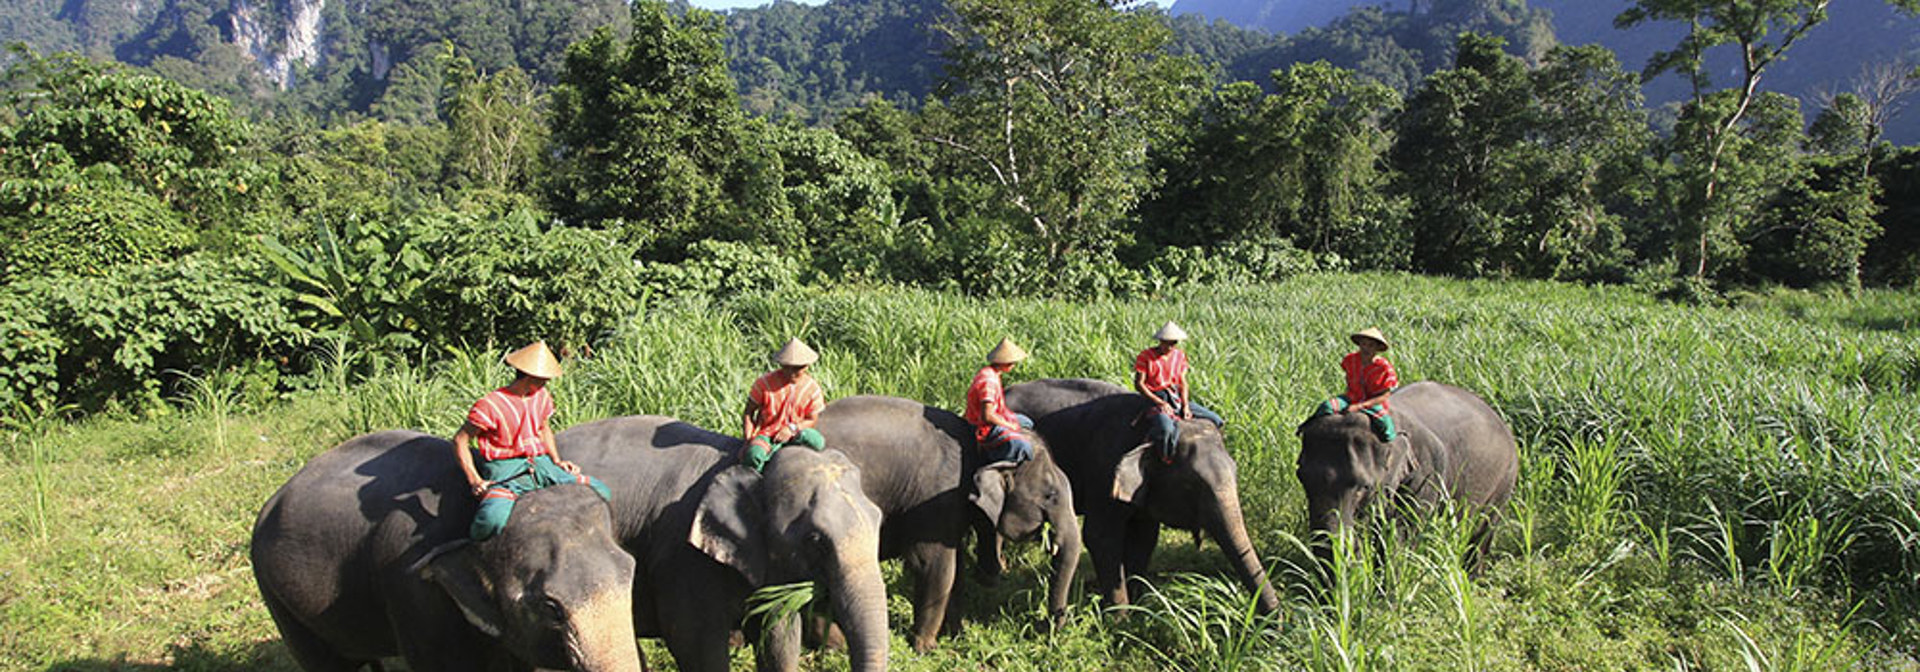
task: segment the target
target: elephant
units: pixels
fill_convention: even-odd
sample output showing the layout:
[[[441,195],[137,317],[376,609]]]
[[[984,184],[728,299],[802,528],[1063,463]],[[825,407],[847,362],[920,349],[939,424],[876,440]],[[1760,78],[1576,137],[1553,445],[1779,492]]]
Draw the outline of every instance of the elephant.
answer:
[[[973,427],[955,413],[906,399],[880,396],[855,396],[828,403],[816,426],[832,447],[843,452],[860,468],[866,494],[882,511],[881,558],[903,557],[907,569],[916,579],[912,641],[916,651],[930,651],[944,623],[958,625],[948,610],[958,602],[949,600],[957,584],[958,550],[968,529],[976,530],[981,569],[997,573],[1002,564],[998,549],[1001,538],[1021,540],[1038,535],[1044,523],[1051,523],[1055,548],[1048,606],[1052,618],[1062,617],[1081,552],[1081,539],[1070,482],[1051,459],[1043,441],[1035,441],[1035,457],[1016,466],[984,469],[986,459],[975,443]]]
[[[1005,392],[1009,409],[1035,418],[1035,430],[1048,441],[1055,461],[1072,482],[1075,505],[1085,517],[1083,533],[1094,562],[1098,589],[1110,605],[1128,604],[1128,580],[1146,572],[1162,526],[1206,532],[1221,548],[1241,583],[1257,596],[1257,607],[1267,614],[1279,609],[1279,602],[1244,525],[1237,488],[1237,465],[1226,449],[1220,429],[1211,422],[1196,419],[1179,421],[1180,438],[1164,461],[1156,455],[1147,437],[1146,415],[1155,411],[1155,404],[1147,398],[1105,381],[1086,379],[1042,379],[1014,385]]]
[[[608,506],[586,485],[566,484],[525,494],[502,533],[484,542],[469,542],[469,527],[477,505],[457,464],[451,441],[413,431],[386,431],[358,436],[310,460],[263,505],[252,530],[250,553],[255,579],[267,607],[295,661],[310,672],[380,669],[380,659],[401,655],[411,670],[436,671],[562,669],[633,672],[643,669],[630,618],[635,561],[614,539]]]
[[[554,437],[562,454],[610,488],[614,535],[641,565],[633,584],[633,628],[641,636],[662,638],[682,671],[713,672],[727,670],[730,634],[742,626],[748,595],[756,588],[812,579],[831,596],[832,611],[846,632],[852,671],[884,671],[888,658],[887,600],[878,558],[881,511],[864,495],[860,470],[839,451],[791,447],[777,451],[759,474],[736,459],[745,442],[664,416],[624,416],[569,427]],[[797,670],[801,631],[797,617],[765,629],[749,623],[746,631],[766,630],[756,653],[759,670]]]
[[[1461,388],[1434,382],[1419,382],[1400,387],[1389,396],[1390,412],[1395,417],[1399,435],[1392,443],[1382,443],[1363,413],[1339,413],[1311,418],[1298,428],[1302,445],[1296,472],[1307,498],[1309,526],[1318,533],[1335,534],[1364,515],[1370,502],[1383,494],[1392,501],[1434,504],[1449,498],[1476,510],[1494,511],[1510,497],[1518,476],[1517,442],[1501,416],[1476,394]],[[1480,551],[1490,542],[1489,525],[1483,525],[1476,535]]]

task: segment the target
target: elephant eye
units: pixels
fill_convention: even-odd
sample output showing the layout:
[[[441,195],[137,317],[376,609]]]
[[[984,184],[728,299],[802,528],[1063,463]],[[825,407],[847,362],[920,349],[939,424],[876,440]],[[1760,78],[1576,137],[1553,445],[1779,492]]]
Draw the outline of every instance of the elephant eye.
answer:
[[[543,616],[551,617],[556,622],[564,622],[566,616],[564,607],[555,599],[549,596],[542,596],[535,601],[536,608],[541,612]]]

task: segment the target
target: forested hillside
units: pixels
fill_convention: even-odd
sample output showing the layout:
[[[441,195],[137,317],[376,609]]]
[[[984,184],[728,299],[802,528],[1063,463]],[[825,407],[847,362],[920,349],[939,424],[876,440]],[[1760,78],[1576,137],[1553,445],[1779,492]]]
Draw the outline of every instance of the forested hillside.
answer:
[[[415,120],[436,113],[436,95],[446,76],[446,55],[458,55],[481,71],[492,72],[511,67],[528,72],[537,82],[552,83],[567,45],[602,27],[625,28],[628,7],[623,0],[462,0],[441,2],[308,0],[19,0],[0,5],[0,44],[22,42],[41,54],[72,50],[93,58],[144,66],[165,77],[236,100],[249,109],[267,112],[296,110],[325,117],[345,113],[371,114],[389,119]]]
[[[1803,113],[1814,114],[1822,96],[1868,87],[1876,67],[1920,64],[1920,31],[1894,7],[1877,0],[1840,0],[1831,4],[1829,21],[1807,35],[1795,48],[1796,56],[1782,61],[1767,77],[1761,87],[1803,100]],[[1291,61],[1314,60],[1327,44],[1359,44],[1369,54],[1390,53],[1401,48],[1422,49],[1402,37],[1390,45],[1357,41],[1337,35],[1378,33],[1379,17],[1406,12],[1408,2],[1389,0],[1352,0],[1332,3],[1319,0],[1180,0],[1170,8],[1173,15],[1223,20],[1250,29],[1293,36],[1292,42],[1311,45],[1279,50],[1234,67],[1235,74],[1251,78]],[[1628,29],[1616,28],[1614,20],[1633,5],[1632,0],[1530,0],[1524,4],[1549,16],[1556,42],[1573,45],[1599,44],[1613,51],[1628,70],[1643,69],[1658,52],[1671,50],[1687,30],[1682,22],[1645,24]],[[1650,106],[1681,102],[1690,92],[1688,79],[1671,74],[1647,80],[1645,90]],[[1449,4],[1466,13],[1512,12],[1513,2],[1481,1],[1464,3],[1436,0],[1412,3],[1419,12],[1446,13]],[[1707,69],[1718,86],[1726,86],[1741,67],[1733,49],[1710,50]],[[1894,119],[1887,127],[1888,138],[1905,144],[1920,141],[1920,114]],[[1349,57],[1343,64],[1379,76],[1393,71]]]

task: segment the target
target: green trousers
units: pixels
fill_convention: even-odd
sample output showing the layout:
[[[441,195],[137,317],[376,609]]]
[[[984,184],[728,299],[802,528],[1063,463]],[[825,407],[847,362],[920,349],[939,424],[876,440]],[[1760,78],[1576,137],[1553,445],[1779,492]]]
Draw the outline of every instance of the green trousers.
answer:
[[[825,448],[824,437],[814,428],[805,428],[796,433],[794,437],[785,442],[777,442],[768,436],[756,436],[749,440],[742,458],[742,463],[759,473],[766,464],[778,450],[791,445],[803,445],[817,451]]]
[[[470,538],[475,541],[483,541],[496,535],[505,527],[518,497],[532,491],[564,483],[580,483],[588,485],[605,500],[611,500],[611,491],[598,480],[583,474],[576,476],[555,464],[549,456],[541,455],[531,458],[514,458],[486,461],[476,459],[476,468],[482,478],[492,483],[483,495],[470,528]]]
[[[1385,442],[1391,442],[1398,436],[1393,418],[1379,406],[1373,406],[1360,411],[1369,417],[1371,429]],[[1344,394],[1326,400],[1315,409],[1312,417],[1336,414],[1345,410],[1351,403]]]

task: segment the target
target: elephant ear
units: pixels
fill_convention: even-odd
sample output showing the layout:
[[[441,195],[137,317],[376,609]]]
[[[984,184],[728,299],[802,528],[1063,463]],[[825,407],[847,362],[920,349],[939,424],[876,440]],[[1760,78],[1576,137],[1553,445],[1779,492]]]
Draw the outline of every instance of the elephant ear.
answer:
[[[1118,501],[1131,503],[1140,496],[1146,485],[1143,469],[1143,460],[1147,450],[1152,446],[1148,443],[1137,446],[1123,455],[1115,469],[1111,493],[1112,497]]]
[[[764,512],[757,486],[760,476],[745,466],[735,466],[722,471],[710,486],[697,508],[689,534],[689,543],[714,559],[739,571],[753,586],[763,585],[768,561],[764,532],[765,527]]]
[[[984,513],[989,521],[998,521],[1004,506],[1005,492],[1009,468],[1005,467],[979,468],[974,475],[974,492],[969,495],[970,501]]]
[[[436,547],[411,566],[411,571],[425,580],[440,586],[453,600],[469,623],[491,637],[499,637],[503,631],[504,618],[495,603],[492,590],[480,566],[479,557],[471,542],[462,539]]]

